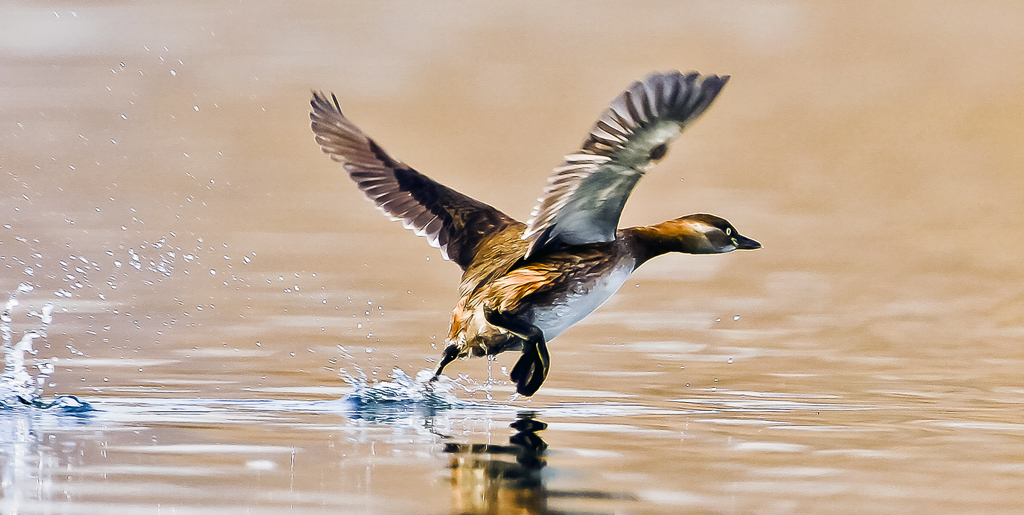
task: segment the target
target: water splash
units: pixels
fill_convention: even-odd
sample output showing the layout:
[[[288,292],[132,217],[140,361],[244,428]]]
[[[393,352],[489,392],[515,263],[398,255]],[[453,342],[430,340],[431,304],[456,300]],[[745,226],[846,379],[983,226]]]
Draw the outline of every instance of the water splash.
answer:
[[[9,297],[0,316],[0,338],[2,338],[5,363],[3,372],[0,376],[0,409],[7,409],[22,405],[45,409],[54,408],[69,412],[82,412],[92,410],[89,404],[68,395],[57,396],[51,401],[44,401],[40,386],[54,370],[53,363],[36,359],[34,365],[39,372],[37,376],[30,374],[26,365],[26,353],[34,357],[38,353],[33,347],[33,341],[38,338],[45,338],[47,328],[52,321],[53,304],[47,302],[39,312],[29,312],[28,316],[40,319],[40,327],[25,331],[17,343],[13,345],[12,312],[19,304],[17,295],[32,291],[34,287],[23,282]]]
[[[355,390],[341,399],[351,417],[376,422],[389,422],[416,416],[432,416],[442,411],[476,406],[469,402],[458,399],[455,394],[455,390],[473,391],[473,386],[442,376],[433,381],[433,371],[424,369],[418,372],[415,379],[398,367],[393,368],[388,380],[371,383],[365,373],[356,366],[356,377],[343,370],[341,378]]]
[[[415,379],[411,377],[401,368],[394,367],[388,377],[391,381],[379,381],[371,384],[366,374],[356,366],[357,377],[342,370],[342,379],[356,390],[345,397],[346,401],[357,406],[372,405],[407,405],[422,404],[440,408],[450,408],[463,402],[456,398],[453,392],[457,383],[446,377],[440,377],[435,381],[431,381],[433,374],[430,370],[421,370]]]

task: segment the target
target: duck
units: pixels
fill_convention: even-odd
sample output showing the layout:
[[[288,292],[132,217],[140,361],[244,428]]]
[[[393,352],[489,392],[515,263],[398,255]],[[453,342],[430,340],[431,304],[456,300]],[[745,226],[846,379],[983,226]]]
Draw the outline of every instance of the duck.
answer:
[[[420,236],[463,270],[458,301],[452,312],[449,331],[432,379],[437,380],[449,364],[460,358],[492,356],[508,351],[522,351],[509,375],[519,395],[530,397],[537,392],[550,372],[551,358],[547,344],[607,301],[644,262],[666,253],[718,254],[762,248],[760,243],[739,233],[728,220],[706,213],[691,214],[649,226],[618,228],[621,211],[641,177],[667,154],[668,145],[705,112],[729,80],[729,76],[674,72],[648,74],[621,92],[595,122],[578,151],[568,154],[552,173],[528,221],[524,223],[483,202],[451,189],[393,157],[345,116],[335,95],[313,90],[310,105],[311,128],[322,151],[341,164],[358,188],[385,214]]]

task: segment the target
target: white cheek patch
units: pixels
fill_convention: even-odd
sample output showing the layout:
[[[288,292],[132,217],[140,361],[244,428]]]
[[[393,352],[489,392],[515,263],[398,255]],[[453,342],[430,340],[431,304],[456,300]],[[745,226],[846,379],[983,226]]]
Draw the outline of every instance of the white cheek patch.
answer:
[[[727,252],[727,251],[736,249],[735,247],[725,250],[715,246],[712,242],[709,236],[714,233],[723,233],[719,228],[702,223],[690,223],[689,225],[692,227],[703,236],[701,243],[701,246],[704,252],[713,253]],[[732,238],[734,245],[736,242],[735,238]]]
[[[699,232],[703,234],[707,234],[710,230],[714,230],[714,228],[704,223],[697,222],[691,221],[684,222],[696,232]]]

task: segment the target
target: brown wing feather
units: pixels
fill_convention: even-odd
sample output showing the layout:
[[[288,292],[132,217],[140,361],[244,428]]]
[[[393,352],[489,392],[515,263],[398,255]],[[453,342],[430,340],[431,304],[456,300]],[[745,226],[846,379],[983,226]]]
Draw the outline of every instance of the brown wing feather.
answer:
[[[582,284],[608,272],[618,261],[608,257],[615,255],[617,242],[591,244],[575,247],[570,251],[561,251],[547,254],[535,261],[521,261],[518,266],[487,283],[486,297],[489,307],[508,313],[514,313],[527,307],[532,303],[526,299],[532,296],[563,295],[574,285]],[[538,302],[544,304],[550,303],[552,299],[543,299]]]
[[[321,92],[313,91],[311,125],[316,141],[332,160],[342,162],[345,169],[360,189],[381,210],[393,219],[402,221],[403,226],[426,238],[432,246],[439,248],[444,258],[454,260],[464,271],[468,268],[482,240],[516,221],[495,208],[444,186],[393,158],[342,114],[336,98],[332,95],[333,103]]]

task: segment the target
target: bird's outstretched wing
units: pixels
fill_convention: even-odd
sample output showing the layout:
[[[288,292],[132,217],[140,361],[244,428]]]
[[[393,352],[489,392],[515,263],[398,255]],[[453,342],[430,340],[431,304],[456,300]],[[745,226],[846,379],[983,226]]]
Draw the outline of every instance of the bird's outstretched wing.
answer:
[[[651,165],[661,159],[667,153],[667,145],[706,110],[728,80],[728,76],[689,74],[672,73],[652,74],[634,83],[614,100],[592,128],[580,151],[566,156],[564,162],[554,170],[522,237],[530,241],[528,256],[547,246],[587,244],[614,240],[622,209],[633,188]]]
[[[453,260],[464,270],[469,266],[481,240],[515,221],[500,211],[440,184],[388,155],[376,142],[368,137],[342,114],[336,98],[332,95],[330,101],[324,93],[314,91],[311,103],[311,125],[316,141],[332,159],[343,163],[345,169],[363,192],[382,211],[393,219],[403,221],[403,226],[426,238],[432,246],[439,248],[444,258]]]

